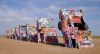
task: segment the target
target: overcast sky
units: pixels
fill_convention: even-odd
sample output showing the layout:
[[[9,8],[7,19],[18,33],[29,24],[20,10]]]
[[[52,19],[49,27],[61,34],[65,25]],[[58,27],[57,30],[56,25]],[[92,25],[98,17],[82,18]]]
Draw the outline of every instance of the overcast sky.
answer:
[[[100,33],[100,0],[0,0],[0,34],[4,34],[4,31],[10,28],[13,28],[17,26],[18,25],[23,25],[27,23],[35,23],[36,20],[34,19],[38,17],[52,18],[54,19],[55,25],[56,28],[59,36],[60,35],[61,35],[60,31],[57,28],[57,23],[58,23],[59,19],[58,15],[59,11],[61,8],[70,9],[83,9],[84,13],[84,17],[90,29],[93,33],[95,35],[100,35],[99,31]]]

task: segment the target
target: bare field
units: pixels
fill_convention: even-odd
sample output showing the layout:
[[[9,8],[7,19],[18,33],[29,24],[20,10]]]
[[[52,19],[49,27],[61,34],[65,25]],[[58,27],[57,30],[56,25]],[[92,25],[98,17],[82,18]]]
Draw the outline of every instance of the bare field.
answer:
[[[100,38],[93,38],[93,39],[95,46],[91,48],[81,48],[79,49],[75,48],[71,48],[63,47],[59,45],[51,45],[40,43],[36,43],[24,41],[12,40],[13,39],[0,38],[0,54],[100,54]],[[63,42],[61,37],[60,39],[59,37],[59,42],[62,43]]]

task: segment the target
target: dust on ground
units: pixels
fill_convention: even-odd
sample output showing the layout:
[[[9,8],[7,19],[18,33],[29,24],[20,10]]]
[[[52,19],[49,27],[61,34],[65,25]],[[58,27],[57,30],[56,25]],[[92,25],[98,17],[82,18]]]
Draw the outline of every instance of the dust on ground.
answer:
[[[95,46],[91,48],[81,48],[79,49],[75,48],[71,48],[63,47],[60,45],[51,45],[40,43],[35,43],[26,41],[22,41],[10,39],[4,38],[0,38],[0,54],[100,54],[100,38],[95,38],[93,39]],[[62,43],[63,43],[63,42],[62,38],[59,38],[59,42]]]

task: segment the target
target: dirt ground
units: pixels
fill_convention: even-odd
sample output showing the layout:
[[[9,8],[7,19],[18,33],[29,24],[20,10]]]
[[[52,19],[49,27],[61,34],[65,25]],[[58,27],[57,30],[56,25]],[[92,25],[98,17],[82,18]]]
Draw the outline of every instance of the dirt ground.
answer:
[[[100,38],[95,38],[93,39],[94,41],[95,46],[92,48],[83,48],[79,49],[75,48],[69,48],[55,45],[51,45],[40,43],[35,43],[26,41],[12,40],[13,39],[0,38],[0,54],[100,54]],[[59,38],[60,43],[62,43],[62,38]]]

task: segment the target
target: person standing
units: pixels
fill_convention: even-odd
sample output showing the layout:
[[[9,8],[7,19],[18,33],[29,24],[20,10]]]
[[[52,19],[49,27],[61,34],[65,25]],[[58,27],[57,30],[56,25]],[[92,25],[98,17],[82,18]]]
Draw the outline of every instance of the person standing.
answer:
[[[67,35],[66,32],[67,34],[68,24],[68,19],[65,15],[64,17],[64,11],[65,10],[61,9],[59,14],[59,18],[61,21],[61,31],[63,35],[64,45],[66,48],[67,44]]]
[[[72,45],[74,49],[75,47],[76,49],[76,38],[74,34],[71,34]]]

